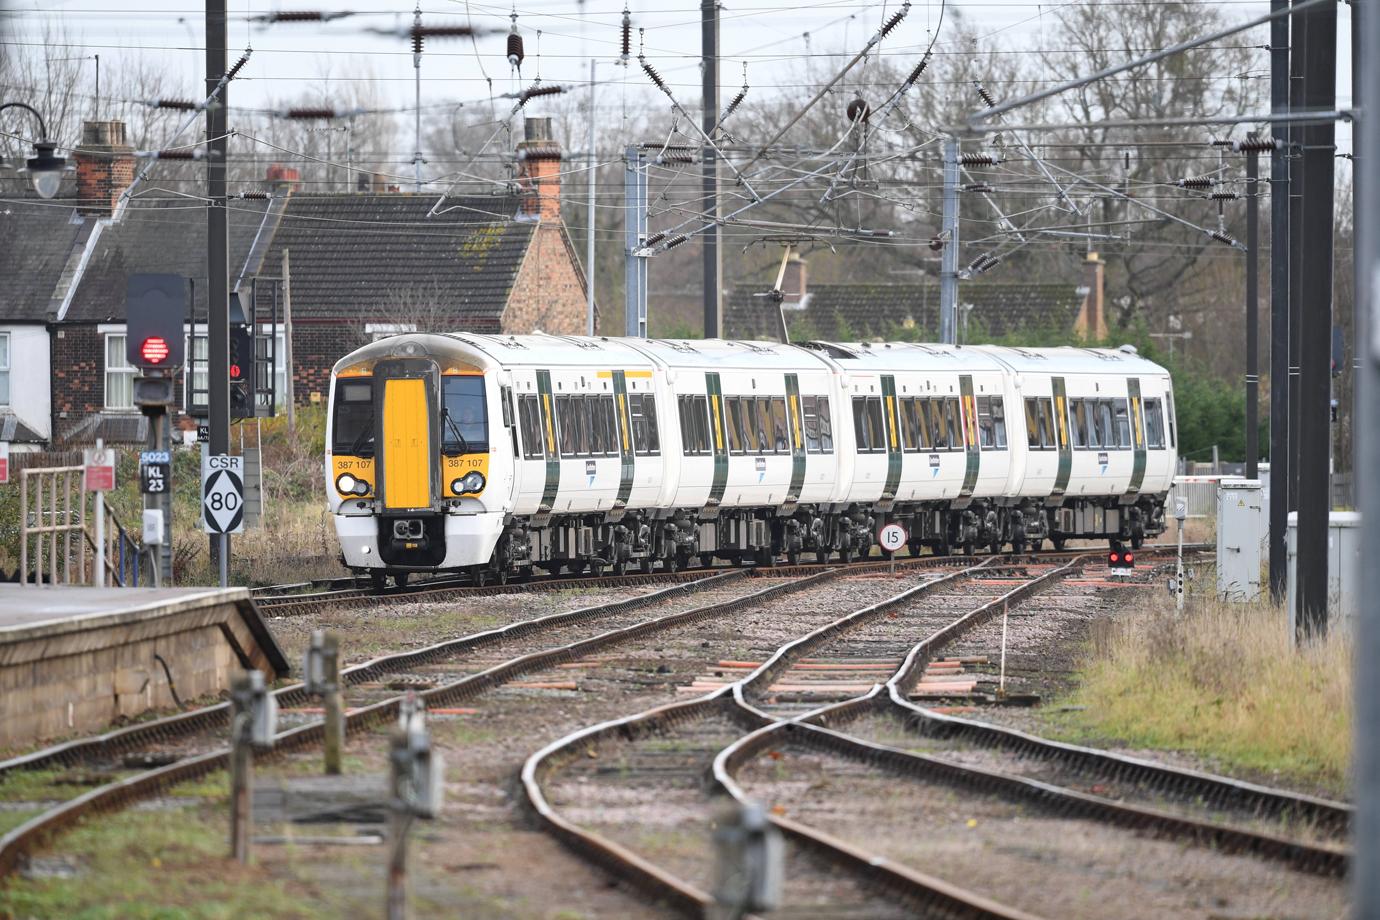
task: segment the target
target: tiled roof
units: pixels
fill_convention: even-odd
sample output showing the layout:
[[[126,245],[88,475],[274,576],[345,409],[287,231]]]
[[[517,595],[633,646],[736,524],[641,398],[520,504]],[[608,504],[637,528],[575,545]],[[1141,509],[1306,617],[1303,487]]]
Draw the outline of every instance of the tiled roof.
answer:
[[[284,248],[290,252],[292,309],[294,318],[352,317],[386,319],[402,298],[415,297],[435,302],[439,308],[472,329],[497,320],[503,312],[536,224],[512,220],[519,203],[516,196],[448,198],[436,216],[428,216],[437,195],[392,194],[374,195],[296,195],[291,198],[265,262],[264,274],[276,276]]]
[[[83,224],[71,205],[33,200],[10,200],[0,204],[0,306],[0,321],[44,321],[54,292]]]
[[[128,275],[138,273],[168,273],[194,278],[194,316],[204,318],[207,312],[207,215],[204,203],[189,199],[140,200],[132,199],[119,221],[104,226],[64,320],[68,322],[119,322],[124,320]],[[265,201],[232,201],[227,220],[229,232],[229,273],[232,288],[251,245],[263,221]]]
[[[787,309],[786,316],[796,338],[796,329],[822,339],[867,339],[894,336],[903,328],[909,338],[938,338],[938,283],[894,284],[849,284],[810,284],[803,309]],[[1004,283],[975,281],[960,284],[959,305],[971,304],[969,340],[981,336],[1001,336],[1024,329],[1037,328],[1072,329],[1083,299],[1073,283]],[[777,339],[778,333],[777,305],[769,298],[752,296],[756,289],[737,287],[730,290],[725,307],[727,336],[739,339]]]

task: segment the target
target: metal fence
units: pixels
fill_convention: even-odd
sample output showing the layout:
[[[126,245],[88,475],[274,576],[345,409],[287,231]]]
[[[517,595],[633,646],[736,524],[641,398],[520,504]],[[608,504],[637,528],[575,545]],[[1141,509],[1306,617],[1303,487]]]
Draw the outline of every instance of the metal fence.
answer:
[[[105,584],[134,587],[142,583],[151,584],[139,544],[99,493],[86,492],[83,486],[83,466],[33,467],[20,470],[20,563],[19,580],[21,584]],[[104,545],[104,577],[97,577],[98,543],[94,523],[98,514],[104,516],[101,541]]]

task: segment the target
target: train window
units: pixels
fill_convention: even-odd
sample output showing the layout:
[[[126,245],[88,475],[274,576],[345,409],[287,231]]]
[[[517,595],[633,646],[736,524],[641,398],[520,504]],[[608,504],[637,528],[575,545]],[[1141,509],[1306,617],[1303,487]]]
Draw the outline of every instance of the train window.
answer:
[[[501,387],[500,394],[500,399],[503,423],[505,427],[512,427],[514,424],[512,400],[513,396],[512,387]]]
[[[902,428],[904,449],[908,452],[914,452],[921,449],[921,425],[918,410],[918,400],[911,398],[903,398],[901,401],[900,410],[902,417]]]
[[[807,453],[816,453],[820,452],[818,404],[822,397],[807,395],[801,398],[805,444]]]
[[[856,450],[860,453],[870,452],[870,448],[866,420],[866,397],[853,397],[852,403]]]
[[[947,437],[947,432],[944,421],[942,400],[924,399],[922,403],[922,418],[928,415],[929,423],[931,450],[940,451],[949,449],[949,443]]]
[[[1165,403],[1166,417],[1169,435],[1169,444],[1170,448],[1176,448],[1176,419],[1172,394],[1167,392],[1165,393]]]
[[[1127,399],[1112,399],[1112,408],[1118,448],[1127,449],[1134,447],[1131,436]]]
[[[602,397],[598,395],[589,395],[584,398],[584,408],[589,428],[589,453],[593,456],[602,456],[607,454],[612,446],[612,441],[608,438],[602,408]]]
[[[1110,399],[1092,400],[1090,405],[1095,419],[1093,428],[1096,440],[1096,445],[1105,448],[1117,448],[1116,436]]]
[[[374,452],[374,424],[372,379],[337,379],[335,394],[332,452],[336,454],[360,456],[372,456]]]
[[[832,425],[831,404],[828,396],[820,396],[818,399],[819,427],[821,452],[828,453],[833,453],[834,449],[832,434]]]
[[[862,453],[883,452],[886,448],[881,401],[879,397],[855,397],[853,401],[855,433],[858,451]]]
[[[724,401],[727,411],[727,425],[730,451],[735,454],[742,454],[745,450],[740,400],[736,397],[725,397]]]
[[[711,446],[707,412],[707,400],[705,396],[682,395],[677,398],[684,454],[688,456],[703,456],[711,453]]]
[[[1164,424],[1160,398],[1146,398],[1143,402],[1146,441],[1148,449],[1165,449],[1165,444]]]
[[[483,376],[443,376],[442,439],[442,452],[448,454],[481,453],[489,450],[485,385]]]
[[[629,401],[634,447],[637,455],[650,456],[660,455],[655,399],[654,395],[649,394],[630,394]]]
[[[1042,400],[1034,397],[1024,398],[1025,421],[1027,433],[1028,448],[1032,450],[1040,450],[1045,449],[1049,446],[1043,439],[1040,412]]]
[[[1057,447],[1057,438],[1052,399],[1039,399],[1039,418],[1042,443],[1045,449],[1053,449]]]
[[[960,417],[959,400],[955,397],[944,398],[944,413],[947,429],[947,436],[948,450],[963,450],[965,442]]]
[[[771,426],[770,430],[771,444],[776,453],[786,453],[790,452],[789,432],[786,414],[785,399],[781,397],[771,397],[770,402],[770,416]]]
[[[981,396],[976,399],[980,444],[983,449],[1005,449],[1007,445],[1006,436],[1003,396]]]
[[[755,401],[755,409],[753,417],[756,436],[757,452],[764,454],[773,452],[772,424],[770,399],[766,397],[757,397]]]
[[[1085,417],[1084,400],[1069,400],[1069,421],[1070,435],[1073,448],[1085,449],[1089,446],[1088,439],[1088,430]]]
[[[577,455],[578,449],[578,425],[571,404],[571,399],[569,395],[557,395],[555,399],[556,417],[561,455],[565,457],[573,457]]]
[[[607,394],[601,397],[607,435],[608,453],[615,456],[620,455],[620,434],[619,430],[617,406],[615,398],[612,394]]]
[[[525,394],[520,397],[519,406],[519,418],[523,451],[523,456],[528,459],[541,459],[544,454],[544,439],[539,407],[538,398],[535,394]]]

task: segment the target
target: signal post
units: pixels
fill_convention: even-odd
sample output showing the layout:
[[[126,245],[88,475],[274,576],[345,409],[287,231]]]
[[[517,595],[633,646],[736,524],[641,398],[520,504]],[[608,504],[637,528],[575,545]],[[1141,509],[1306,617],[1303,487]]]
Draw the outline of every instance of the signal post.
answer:
[[[176,375],[185,360],[185,327],[188,305],[188,278],[170,274],[134,274],[128,278],[126,314],[127,320],[126,359],[140,371],[134,382],[134,401],[148,419],[148,449],[141,457],[141,489],[144,494],[143,544],[155,550],[155,584],[171,585],[171,514],[172,510],[171,445],[169,408],[176,404]]]

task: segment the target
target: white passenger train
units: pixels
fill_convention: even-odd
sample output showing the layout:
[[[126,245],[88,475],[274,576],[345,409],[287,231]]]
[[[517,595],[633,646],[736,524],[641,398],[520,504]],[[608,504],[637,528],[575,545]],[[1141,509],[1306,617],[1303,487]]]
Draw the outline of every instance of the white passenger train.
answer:
[[[780,558],[868,555],[882,523],[899,522],[909,531],[910,552],[1039,547],[1072,539],[1105,539],[1134,546],[1165,528],[1164,501],[1176,464],[1176,430],[1170,376],[1131,349],[962,347],[901,343],[775,343],[461,334],[405,334],[368,344],[340,360],[333,370],[326,464],[329,500],[347,567],[402,583],[410,572],[465,571],[502,580],[541,568],[551,572],[684,566],[695,560],[769,563]]]

